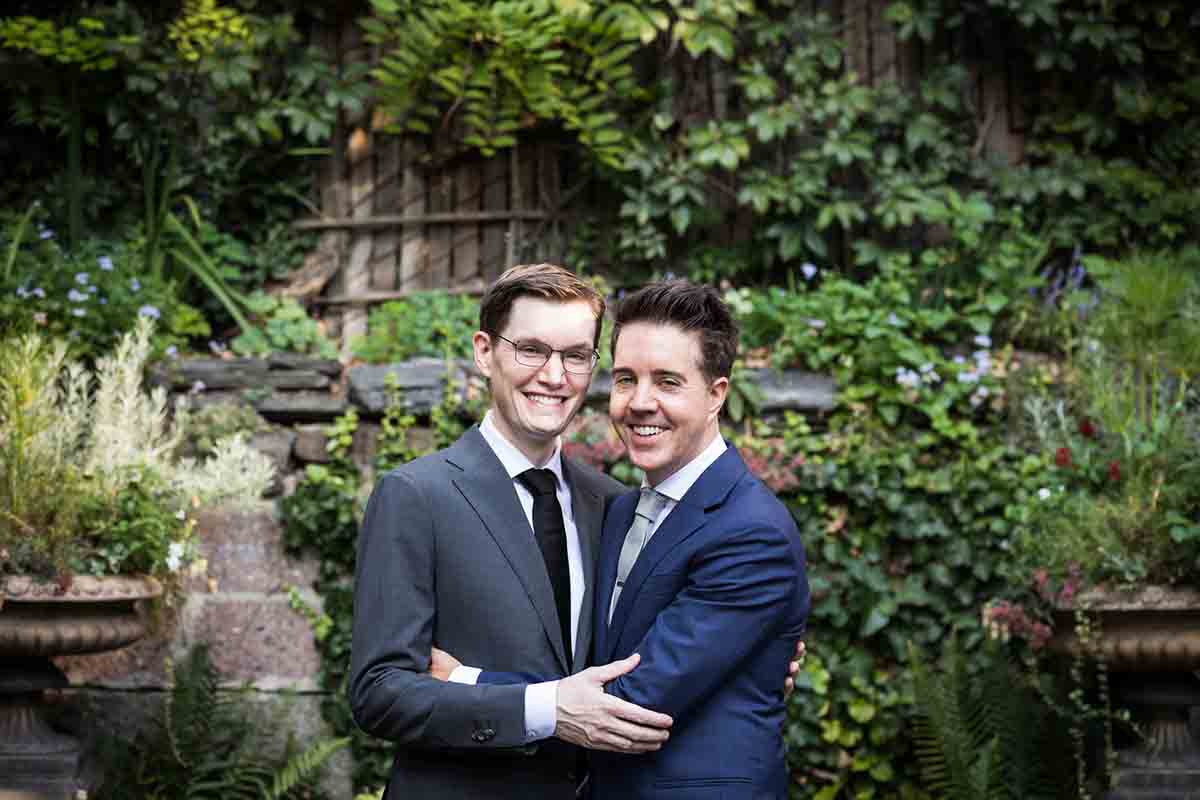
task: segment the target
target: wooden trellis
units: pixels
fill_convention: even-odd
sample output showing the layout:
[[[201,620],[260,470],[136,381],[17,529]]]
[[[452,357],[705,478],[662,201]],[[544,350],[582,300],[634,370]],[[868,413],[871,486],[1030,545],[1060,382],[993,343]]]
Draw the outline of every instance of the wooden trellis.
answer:
[[[571,220],[563,206],[569,183],[579,179],[564,160],[566,149],[555,141],[522,139],[519,145],[490,158],[467,154],[445,162],[433,161],[422,143],[383,131],[385,120],[368,113],[357,119],[344,119],[318,178],[319,214],[296,222],[298,228],[321,231],[319,245],[286,291],[340,312],[342,342],[366,331],[366,309],[370,304],[433,288],[477,293],[509,265],[536,260],[564,260]],[[883,16],[888,0],[813,0],[813,11],[822,10],[840,22],[847,47],[847,68],[867,84],[893,80],[912,87],[922,73],[923,52],[917,42],[900,42]],[[1023,150],[1024,115],[1014,98],[1024,97],[1018,69],[1007,69],[1003,75],[975,75],[979,133],[975,148],[1018,161]],[[676,116],[687,124],[725,115],[730,82],[722,64],[710,59],[679,66],[689,71]],[[359,63],[372,57],[354,20],[348,18],[339,28],[318,33],[316,39],[344,63]],[[731,213],[723,235],[734,242],[747,235],[748,220]],[[979,51],[996,43],[978,42]]]

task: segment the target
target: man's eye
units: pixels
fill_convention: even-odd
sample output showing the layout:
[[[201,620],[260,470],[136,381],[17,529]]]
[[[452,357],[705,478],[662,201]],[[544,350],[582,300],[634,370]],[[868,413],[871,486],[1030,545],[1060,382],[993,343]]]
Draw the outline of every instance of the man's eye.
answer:
[[[573,365],[580,365],[589,364],[591,360],[591,356],[590,352],[584,351],[570,351],[564,354],[564,360]]]
[[[615,378],[614,380],[614,384],[620,386],[626,386],[633,383],[632,377],[623,375]]]
[[[518,350],[523,356],[534,357],[541,357],[545,355],[545,351],[541,348],[530,345],[523,345],[518,348]]]

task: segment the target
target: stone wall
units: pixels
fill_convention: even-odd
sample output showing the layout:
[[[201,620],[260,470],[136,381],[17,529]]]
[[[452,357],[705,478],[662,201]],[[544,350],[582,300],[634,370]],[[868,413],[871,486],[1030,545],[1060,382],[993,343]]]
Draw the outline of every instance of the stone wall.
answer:
[[[214,662],[231,687],[250,686],[263,714],[285,720],[274,727],[280,747],[290,733],[308,744],[328,734],[318,710],[322,699],[317,680],[320,664],[308,621],[288,605],[288,588],[295,587],[308,605],[320,610],[321,599],[311,588],[318,566],[311,558],[287,555],[281,544],[282,532],[274,500],[265,499],[252,508],[207,510],[198,517],[196,531],[204,568],[188,576],[180,604],[161,615],[156,635],[116,653],[59,659],[73,686],[66,696],[87,711],[85,729],[94,739],[142,721],[167,687],[167,658],[180,658],[193,643],[208,642]],[[324,426],[350,408],[358,409],[362,421],[353,451],[357,464],[369,464],[386,400],[385,377],[395,374],[405,406],[419,417],[441,402],[448,374],[456,391],[466,394],[482,391],[481,381],[468,364],[424,358],[388,366],[355,366],[344,370],[338,362],[282,357],[269,359],[209,359],[172,361],[155,371],[152,379],[179,395],[187,395],[194,408],[222,402],[252,406],[271,426],[255,435],[252,443],[273,458],[282,475],[272,493],[276,497],[293,490],[305,465],[326,460]],[[833,406],[833,384],[825,376],[761,371],[751,373],[764,391],[763,415],[793,408],[817,413]],[[349,755],[343,750],[327,770],[323,784],[330,798],[351,798]],[[589,392],[589,405],[603,407],[611,381],[608,375],[597,374]]]

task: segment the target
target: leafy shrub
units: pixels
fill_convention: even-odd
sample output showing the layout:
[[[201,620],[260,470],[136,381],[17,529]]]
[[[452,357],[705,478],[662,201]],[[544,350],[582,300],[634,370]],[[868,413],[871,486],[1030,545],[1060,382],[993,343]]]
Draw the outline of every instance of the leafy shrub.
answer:
[[[252,328],[244,331],[231,342],[232,351],[241,355],[268,355],[273,352],[284,352],[308,354],[330,359],[337,358],[337,348],[335,342],[326,336],[320,323],[308,316],[307,312],[294,297],[277,297],[258,291],[246,298],[247,309],[263,324],[263,328]]]
[[[219,688],[220,676],[211,661],[206,644],[195,645],[172,670],[173,686],[163,701],[149,729],[133,737],[121,738],[105,745],[106,776],[96,796],[101,800],[150,800],[163,797],[185,797],[200,800],[297,800],[314,797],[309,783],[327,759],[347,744],[345,739],[324,740],[301,752],[291,737],[282,756],[267,756],[263,741],[248,710],[248,692],[223,691]]]
[[[994,645],[985,648],[977,674],[971,674],[969,663],[953,636],[942,647],[942,669],[934,672],[915,647],[911,649],[911,665],[917,714],[913,732],[926,788],[944,800],[1054,800],[1074,795],[1071,737],[1065,724],[1002,649]]]
[[[478,327],[479,301],[465,294],[456,295],[441,291],[417,293],[406,299],[387,302],[369,313],[368,334],[353,344],[354,354],[372,363],[387,363],[404,360],[417,356],[438,356],[446,358],[470,358],[472,354],[471,337]]]

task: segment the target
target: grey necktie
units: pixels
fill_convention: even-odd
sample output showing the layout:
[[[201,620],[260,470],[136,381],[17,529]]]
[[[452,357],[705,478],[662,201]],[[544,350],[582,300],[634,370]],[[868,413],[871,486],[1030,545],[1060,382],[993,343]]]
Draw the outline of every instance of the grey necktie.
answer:
[[[619,556],[617,576],[612,595],[608,618],[610,623],[619,597],[630,572],[648,538],[648,534],[670,498],[649,487],[642,487],[633,522],[625,536]]]

